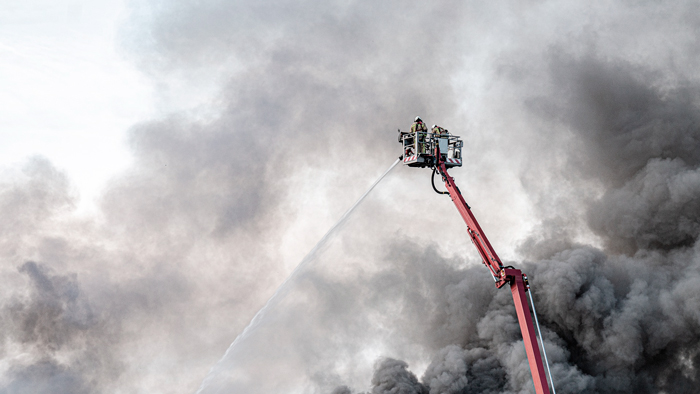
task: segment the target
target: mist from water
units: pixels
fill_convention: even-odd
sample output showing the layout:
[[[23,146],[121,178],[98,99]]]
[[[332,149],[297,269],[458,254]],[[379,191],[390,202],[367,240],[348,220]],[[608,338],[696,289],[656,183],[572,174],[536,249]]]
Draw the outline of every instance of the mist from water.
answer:
[[[212,369],[196,393],[219,393],[223,389],[231,386],[229,380],[237,376],[236,369],[240,363],[245,361],[237,351],[238,346],[242,343],[263,323],[268,313],[273,312],[290,292],[297,286],[296,282],[301,274],[317,261],[319,255],[327,246],[329,242],[339,235],[341,230],[358,207],[376,187],[396,166],[400,161],[400,157],[384,172],[376,180],[367,190],[341,217],[327,232],[297,266],[278,288],[263,307],[257,312],[249,324],[236,338],[231,344],[222,358]]]

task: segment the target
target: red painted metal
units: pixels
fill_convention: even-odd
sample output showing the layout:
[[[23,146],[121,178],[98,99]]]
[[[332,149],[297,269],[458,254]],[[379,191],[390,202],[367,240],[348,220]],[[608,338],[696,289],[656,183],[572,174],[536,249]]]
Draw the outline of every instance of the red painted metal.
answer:
[[[483,262],[491,272],[492,276],[497,280],[497,287],[500,288],[506,283],[505,278],[502,278],[503,274],[503,266],[500,259],[491,245],[487,238],[460,192],[455,183],[453,178],[449,176],[444,162],[440,161],[438,169],[442,176],[450,196],[462,217],[467,225],[469,234],[481,257]],[[441,157],[438,153],[437,157]]]
[[[505,274],[514,278],[510,286],[521,331],[535,388],[537,393],[542,393],[549,394],[549,389],[543,363],[538,345],[536,334],[532,320],[526,293],[527,289],[523,279],[523,275],[521,270],[505,268]]]
[[[443,159],[436,147],[435,156],[437,161],[436,166],[444,181],[451,198],[467,225],[469,234],[481,257],[483,262],[492,273],[498,289],[509,283],[511,289],[527,355],[535,388],[537,394],[550,394],[543,364],[526,295],[529,286],[524,282],[522,273],[519,269],[504,268],[501,261],[472,213],[470,208],[462,196],[452,177],[448,173]]]

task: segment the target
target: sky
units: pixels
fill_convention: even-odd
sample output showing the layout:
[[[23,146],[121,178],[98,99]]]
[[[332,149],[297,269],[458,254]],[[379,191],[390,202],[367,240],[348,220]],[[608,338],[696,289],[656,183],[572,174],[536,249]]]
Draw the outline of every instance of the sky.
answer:
[[[415,115],[463,137],[465,165],[451,172],[501,258],[529,274],[558,393],[686,392],[700,380],[700,311],[699,196],[700,82],[697,65],[700,21],[696,2],[663,3],[636,1],[585,3],[564,0],[495,3],[444,1],[150,1],[39,1],[2,3],[0,18],[0,188],[0,255],[1,393],[228,393],[529,393],[532,387],[510,295],[493,287],[450,200],[431,191],[429,171],[396,166],[316,250],[314,246],[400,154],[396,129],[408,130]],[[272,297],[254,327],[230,346]]]
[[[29,156],[42,155],[70,174],[72,181],[80,191],[82,204],[87,208],[111,176],[130,165],[131,156],[126,145],[126,132],[132,124],[155,112],[152,86],[124,56],[119,46],[118,30],[125,17],[125,5],[120,1],[84,2],[80,1],[64,2],[29,1],[3,3],[2,28],[2,102],[5,109],[2,114],[2,166],[12,166]]]

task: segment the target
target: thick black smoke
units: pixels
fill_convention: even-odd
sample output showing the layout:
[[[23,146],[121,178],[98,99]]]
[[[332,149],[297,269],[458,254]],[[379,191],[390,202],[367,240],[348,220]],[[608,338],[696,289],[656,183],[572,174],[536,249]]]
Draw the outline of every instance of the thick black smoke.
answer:
[[[372,394],[426,394],[427,390],[423,385],[419,383],[415,375],[407,370],[407,364],[401,361],[388,358],[382,360],[377,363],[372,381]]]

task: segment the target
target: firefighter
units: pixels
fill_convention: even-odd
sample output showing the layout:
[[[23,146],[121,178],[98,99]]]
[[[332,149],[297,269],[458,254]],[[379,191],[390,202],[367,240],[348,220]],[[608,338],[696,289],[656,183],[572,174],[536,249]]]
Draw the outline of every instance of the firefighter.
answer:
[[[433,125],[431,129],[431,134],[432,132],[434,140],[437,144],[440,138],[448,139],[448,130],[445,129],[436,125]],[[442,155],[445,159],[447,156],[447,152],[442,152]]]
[[[431,129],[432,134],[437,137],[447,136],[448,132],[449,131],[445,129],[436,125],[433,125]]]
[[[421,154],[425,153],[425,140],[427,131],[427,127],[419,116],[417,116],[414,121],[413,125],[411,127],[411,131],[415,136],[416,150],[417,154]]]

